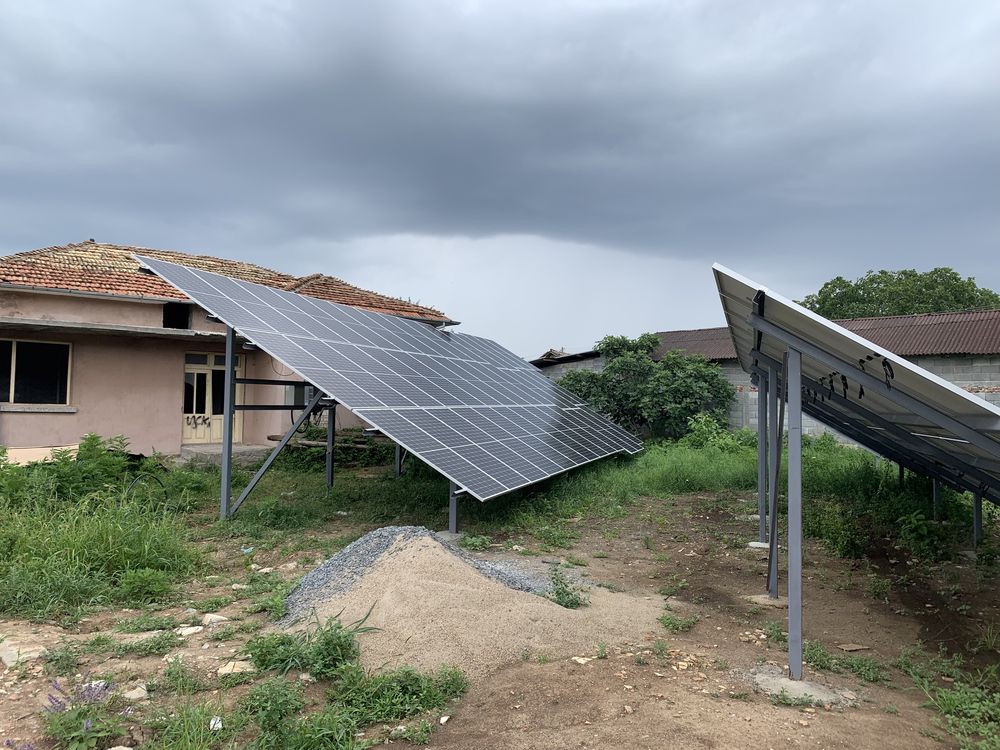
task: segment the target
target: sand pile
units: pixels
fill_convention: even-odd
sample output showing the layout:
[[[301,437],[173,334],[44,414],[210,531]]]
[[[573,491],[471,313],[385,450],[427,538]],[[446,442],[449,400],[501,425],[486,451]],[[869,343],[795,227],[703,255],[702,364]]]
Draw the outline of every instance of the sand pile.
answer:
[[[503,664],[522,659],[525,652],[555,658],[591,654],[599,642],[614,644],[642,643],[655,632],[663,602],[594,588],[589,592],[591,605],[575,610],[566,609],[533,593],[511,587],[485,574],[428,532],[414,535],[402,530],[360,574],[355,565],[347,571],[350,582],[346,587],[327,563],[320,567],[325,586],[305,580],[310,612],[305,612],[302,593],[293,593],[289,603],[297,602],[296,621],[289,626],[293,629],[308,627],[314,616],[321,620],[339,615],[344,624],[361,618],[374,606],[366,624],[381,629],[359,636],[363,664],[373,668],[409,665],[424,670],[446,663],[461,667],[471,678],[482,677]]]

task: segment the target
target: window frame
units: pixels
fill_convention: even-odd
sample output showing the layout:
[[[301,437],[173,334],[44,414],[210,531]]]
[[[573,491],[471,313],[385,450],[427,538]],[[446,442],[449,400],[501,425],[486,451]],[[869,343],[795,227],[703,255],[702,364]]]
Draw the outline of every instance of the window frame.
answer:
[[[0,337],[0,341],[11,341],[12,349],[10,363],[10,383],[6,401],[0,403],[11,405],[54,406],[69,406],[72,402],[72,385],[74,350],[74,342],[30,339],[26,338]],[[36,402],[14,401],[16,379],[17,347],[18,342],[67,346],[66,395],[66,400],[62,402],[52,402],[42,403]]]

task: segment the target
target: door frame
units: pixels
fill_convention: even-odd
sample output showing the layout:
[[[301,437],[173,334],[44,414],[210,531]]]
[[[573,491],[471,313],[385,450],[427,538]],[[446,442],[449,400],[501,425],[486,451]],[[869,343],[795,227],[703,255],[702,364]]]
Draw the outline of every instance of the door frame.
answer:
[[[213,401],[212,372],[217,371],[225,372],[225,353],[209,351],[185,351],[182,379],[182,407],[181,411],[182,445],[195,444],[208,444],[221,443],[221,429],[223,414],[213,414]],[[190,416],[184,409],[184,390],[187,374],[204,373],[206,382],[205,403],[206,414],[210,419],[207,439],[191,439],[185,419]],[[243,442],[243,411],[235,411],[233,423],[233,443],[238,444]],[[244,377],[246,362],[245,353],[238,353],[236,357],[237,366],[235,372],[235,377]],[[237,383],[235,390],[235,404],[243,403],[245,386]],[[205,363],[192,363],[187,360],[191,357],[205,357]],[[218,424],[219,440],[212,440],[212,433],[216,431],[216,420]]]

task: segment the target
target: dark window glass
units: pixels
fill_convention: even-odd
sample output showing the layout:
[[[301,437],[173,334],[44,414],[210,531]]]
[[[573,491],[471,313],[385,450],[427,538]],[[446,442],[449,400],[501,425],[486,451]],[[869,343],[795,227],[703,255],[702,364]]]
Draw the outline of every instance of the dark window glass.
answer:
[[[11,363],[12,351],[12,341],[0,341],[0,402],[9,402],[10,393]]]
[[[163,327],[177,329],[190,329],[191,313],[191,306],[185,303],[175,303],[172,302],[163,304]]]
[[[14,395],[14,401],[18,403],[51,404],[67,404],[69,363],[69,345],[29,342],[18,342],[16,348]]]
[[[192,365],[208,365],[208,354],[186,354],[184,363]]]
[[[194,373],[185,373],[184,388],[184,414],[194,414]]]
[[[225,370],[212,370],[212,415],[219,415],[223,414],[224,406],[225,384]]]
[[[196,377],[195,398],[195,414],[206,414],[207,377],[205,372],[194,373]]]

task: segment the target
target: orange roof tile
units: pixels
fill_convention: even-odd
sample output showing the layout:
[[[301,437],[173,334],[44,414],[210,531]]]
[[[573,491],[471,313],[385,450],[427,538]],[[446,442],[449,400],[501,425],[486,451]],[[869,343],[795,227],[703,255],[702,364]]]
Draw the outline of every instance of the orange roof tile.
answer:
[[[8,286],[159,299],[185,299],[184,295],[158,277],[140,272],[138,263],[131,257],[134,253],[284,290],[292,291],[326,300],[385,313],[431,321],[444,322],[450,320],[438,310],[355,287],[337,278],[316,274],[300,278],[251,263],[200,255],[88,241],[27,251],[0,258],[0,286]]]

